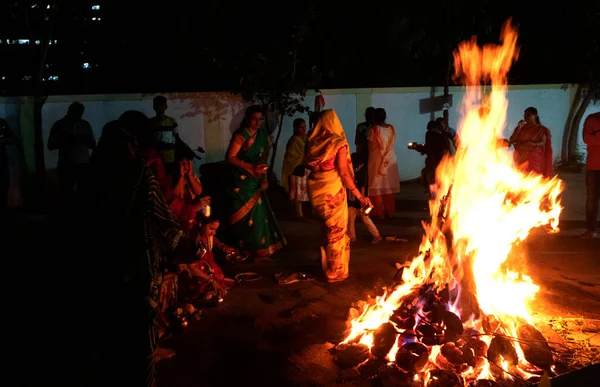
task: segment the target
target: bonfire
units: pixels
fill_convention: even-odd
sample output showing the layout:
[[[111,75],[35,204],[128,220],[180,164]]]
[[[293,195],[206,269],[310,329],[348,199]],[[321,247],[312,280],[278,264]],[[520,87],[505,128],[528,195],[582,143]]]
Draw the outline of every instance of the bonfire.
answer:
[[[424,234],[419,253],[412,261],[400,268],[395,285],[384,294],[351,310],[350,333],[337,347],[339,360],[352,358],[358,364],[377,359],[394,367],[398,375],[414,385],[438,386],[447,385],[481,386],[510,385],[537,380],[545,372],[552,373],[553,357],[549,345],[535,326],[527,307],[540,288],[523,271],[525,266],[510,252],[536,228],[557,232],[561,206],[558,199],[564,184],[557,178],[548,179],[538,175],[524,173],[514,166],[511,150],[500,145],[506,123],[507,101],[507,74],[518,55],[517,30],[508,20],[503,26],[500,44],[479,46],[475,39],[461,43],[454,53],[455,78],[465,85],[458,128],[460,143],[455,155],[444,159],[436,172],[435,199],[430,201],[431,221],[423,224]]]

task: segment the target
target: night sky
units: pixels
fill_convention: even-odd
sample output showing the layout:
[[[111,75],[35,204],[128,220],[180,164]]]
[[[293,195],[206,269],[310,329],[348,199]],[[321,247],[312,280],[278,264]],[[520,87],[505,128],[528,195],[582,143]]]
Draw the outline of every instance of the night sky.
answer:
[[[100,3],[104,21],[92,24],[78,11],[60,13],[54,35],[62,43],[50,49],[48,60],[61,81],[51,85],[51,93],[82,93],[184,91],[238,91],[246,87],[277,87],[291,78],[292,53],[296,54],[295,88],[312,88],[392,87],[443,85],[447,74],[448,49],[474,34],[480,42],[497,42],[502,24],[509,16],[519,26],[521,53],[508,78],[511,84],[588,82],[590,75],[585,69],[596,68],[599,62],[600,0],[577,0],[566,2],[466,0],[458,1],[433,0],[426,2],[384,1],[343,1],[263,2],[206,0],[202,1],[169,1],[154,5],[146,1],[97,0],[65,3],[89,9],[92,3]],[[0,46],[4,58],[11,58],[0,65],[0,71],[9,75],[27,68],[35,72],[34,50],[7,51],[5,46]],[[24,33],[18,18],[0,30],[3,37]],[[3,94],[17,94],[24,89],[21,82],[5,82]],[[93,61],[93,69],[85,71],[81,70],[81,61]],[[298,25],[303,25],[301,42],[295,40]]]

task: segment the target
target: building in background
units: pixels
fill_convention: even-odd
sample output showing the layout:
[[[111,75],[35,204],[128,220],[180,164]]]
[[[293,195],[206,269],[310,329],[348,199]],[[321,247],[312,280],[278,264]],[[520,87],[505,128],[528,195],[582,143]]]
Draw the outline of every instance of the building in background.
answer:
[[[111,2],[105,0],[51,1],[20,1],[15,0],[1,2],[0,11],[0,95],[30,95],[36,92],[39,86],[38,78],[41,73],[41,86],[44,94],[61,94],[65,92],[82,92],[91,87],[97,80],[96,73],[100,66],[100,58],[107,19],[107,11]]]

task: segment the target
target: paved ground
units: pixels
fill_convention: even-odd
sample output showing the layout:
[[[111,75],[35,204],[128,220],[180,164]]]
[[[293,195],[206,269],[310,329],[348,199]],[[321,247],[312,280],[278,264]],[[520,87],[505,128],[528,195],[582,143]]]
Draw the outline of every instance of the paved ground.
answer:
[[[419,187],[407,185],[400,196],[398,218],[381,225],[380,232],[406,238],[408,242],[386,242],[373,246],[368,243],[366,230],[359,224],[360,240],[352,246],[351,277],[343,283],[329,284],[319,280],[288,285],[277,285],[273,278],[274,273],[301,271],[318,274],[317,247],[319,224],[311,220],[300,222],[283,219],[281,223],[289,242],[288,248],[275,256],[275,262],[229,266],[224,268],[228,274],[249,271],[261,272],[263,279],[232,290],[221,307],[207,311],[202,320],[194,323],[164,345],[176,350],[176,357],[158,363],[160,386],[216,386],[239,382],[267,386],[334,385],[340,376],[339,369],[334,365],[328,350],[339,339],[350,305],[378,292],[392,280],[395,263],[411,259],[417,251],[421,236],[420,220],[427,217],[426,205]],[[97,377],[93,356],[82,335],[86,325],[77,312],[82,308],[94,308],[77,289],[87,274],[77,271],[78,262],[86,259],[85,252],[70,257],[67,252],[68,229],[47,217],[29,218],[16,225],[10,238],[20,236],[26,238],[7,254],[10,264],[6,291],[7,355],[11,360],[6,377],[9,386],[26,385],[92,386]],[[525,244],[529,272],[541,289],[535,309],[538,318],[545,321],[554,316],[600,321],[600,239],[582,241],[575,236],[582,231],[582,196],[580,175],[566,178],[569,189],[565,195],[564,228],[558,236],[536,231]]]

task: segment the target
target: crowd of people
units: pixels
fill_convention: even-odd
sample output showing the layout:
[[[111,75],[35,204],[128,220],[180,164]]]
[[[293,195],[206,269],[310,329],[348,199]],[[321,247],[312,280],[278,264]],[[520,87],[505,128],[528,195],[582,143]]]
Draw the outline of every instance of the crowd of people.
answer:
[[[247,108],[239,129],[233,133],[226,154],[227,173],[224,177],[224,205],[211,209],[211,198],[203,193],[203,185],[193,166],[194,151],[179,137],[176,120],[166,115],[167,99],[159,95],[152,101],[156,116],[149,118],[137,111],[128,111],[104,126],[97,142],[90,125],[84,118],[84,105],[74,102],[65,117],[52,125],[47,147],[59,152],[57,167],[62,206],[79,205],[85,209],[81,239],[82,246],[92,246],[90,261],[98,263],[90,283],[95,304],[113,312],[96,316],[90,329],[103,333],[96,336],[106,362],[108,379],[135,385],[154,385],[154,360],[159,340],[170,332],[169,321],[164,315],[177,299],[198,302],[223,298],[235,282],[225,276],[218,263],[242,259],[267,260],[287,243],[268,201],[268,157],[273,141],[263,125],[264,115],[261,107],[254,105]],[[372,244],[383,240],[374,222],[394,216],[396,195],[401,189],[395,149],[395,127],[388,123],[385,109],[369,107],[365,113],[365,121],[356,126],[355,150],[353,154],[336,111],[330,109],[311,114],[309,128],[304,118],[293,121],[294,134],[287,143],[282,172],[282,183],[299,219],[304,219],[303,202],[310,202],[312,213],[322,224],[321,263],[326,282],[341,282],[349,277],[350,242],[356,240],[355,221],[360,218],[372,235]],[[532,107],[525,109],[524,118],[504,146],[514,146],[514,164],[526,173],[534,173],[549,177],[553,175],[550,130],[541,124],[537,110]],[[435,171],[443,158],[452,156],[461,144],[457,134],[441,118],[428,123],[424,144],[414,144],[409,147],[427,156],[422,174],[425,189],[435,182]],[[587,238],[595,236],[600,188],[600,112],[587,116],[582,137],[588,146],[587,173]],[[19,143],[4,120],[0,120],[1,199],[5,205],[7,181],[5,145]]]

